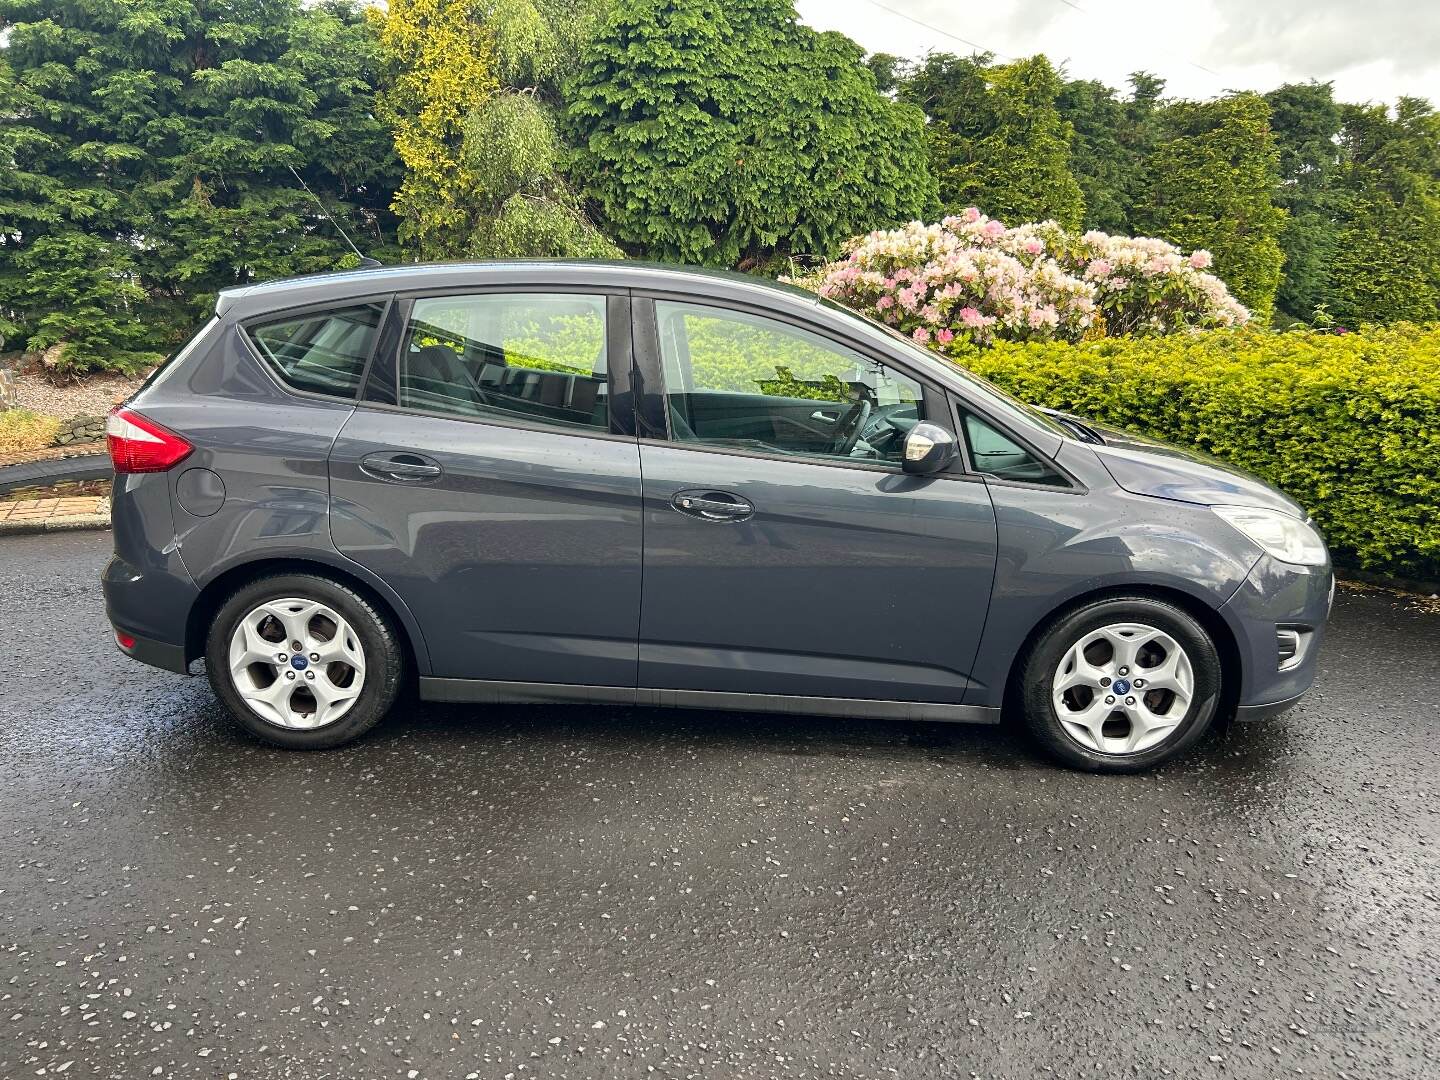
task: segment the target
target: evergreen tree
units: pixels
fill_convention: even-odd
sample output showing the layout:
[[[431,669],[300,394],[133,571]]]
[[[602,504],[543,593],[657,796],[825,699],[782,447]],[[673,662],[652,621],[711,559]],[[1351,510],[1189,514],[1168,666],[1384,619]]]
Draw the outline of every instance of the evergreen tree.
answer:
[[[858,46],[837,34],[818,34],[797,23],[791,0],[753,0],[720,4],[707,0],[619,0],[589,50],[579,71],[567,86],[566,128],[577,144],[576,179],[606,228],[630,251],[669,260],[751,268],[769,265],[789,255],[830,256],[852,234],[922,215],[934,193],[921,148],[922,118],[916,110],[879,95]]]
[[[194,321],[219,287],[333,267],[347,249],[288,171],[299,169],[335,216],[374,242],[387,234],[390,157],[384,131],[368,111],[375,84],[374,44],[357,11],[345,2],[304,9],[297,0],[238,0],[220,10],[194,0],[81,0],[59,6],[39,0],[0,0],[6,43],[0,57],[0,290],[0,330],[11,347],[63,344],[62,367],[76,371],[97,367],[135,368],[152,361]]]
[[[1294,318],[1307,321],[1328,298],[1332,263],[1337,253],[1338,233],[1340,152],[1339,137],[1342,125],[1342,108],[1334,101],[1331,83],[1284,84],[1266,95],[1278,148],[1281,183],[1275,202],[1289,214],[1279,240],[1285,260],[1284,273],[1276,298],[1277,309]]]
[[[931,54],[902,85],[901,95],[921,106],[929,116],[929,153],[943,205],[951,213],[973,204],[989,215],[1015,223],[1052,219],[1071,229],[1079,225],[1084,214],[1084,196],[1069,164],[1073,127],[1057,109],[1061,79],[1043,55],[995,67],[987,53],[963,58],[948,54]]]
[[[1061,115],[1075,129],[1071,145],[1071,168],[1084,196],[1086,226],[1118,234],[1133,233],[1132,216],[1134,207],[1143,198],[1146,172],[1145,163],[1158,137],[1158,101],[1164,82],[1142,71],[1131,75],[1131,94],[1125,99],[1100,82],[1080,80],[1065,82],[1055,102]]]
[[[1342,137],[1343,159],[1339,204],[1341,217],[1326,304],[1334,317],[1347,324],[1401,320],[1428,321],[1440,318],[1440,117],[1425,101],[1402,97],[1392,115],[1382,106],[1352,106],[1347,108]]]
[[[1204,102],[1176,102],[1165,107],[1161,119],[1164,135],[1147,162],[1146,198],[1134,209],[1138,231],[1160,237],[1186,250],[1208,249],[1214,257],[1214,271],[1263,324],[1270,318],[1284,258],[1278,240],[1286,214],[1274,204],[1279,184],[1279,156],[1269,124],[1269,108],[1259,95],[1243,93]]]

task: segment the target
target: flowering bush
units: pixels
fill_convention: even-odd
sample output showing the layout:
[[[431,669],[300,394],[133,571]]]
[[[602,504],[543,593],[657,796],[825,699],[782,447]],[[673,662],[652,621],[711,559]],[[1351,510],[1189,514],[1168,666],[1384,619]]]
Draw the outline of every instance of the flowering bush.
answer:
[[[988,344],[996,340],[1077,340],[1099,336],[1164,334],[1185,328],[1231,327],[1244,324],[1250,315],[1217,277],[1205,272],[1211,261],[1208,251],[1183,252],[1160,239],[1115,237],[1095,230],[1078,236],[1049,221],[1010,228],[972,208],[934,224],[913,222],[899,229],[873,232],[850,242],[846,256],[795,282],[876,318],[929,345]]]

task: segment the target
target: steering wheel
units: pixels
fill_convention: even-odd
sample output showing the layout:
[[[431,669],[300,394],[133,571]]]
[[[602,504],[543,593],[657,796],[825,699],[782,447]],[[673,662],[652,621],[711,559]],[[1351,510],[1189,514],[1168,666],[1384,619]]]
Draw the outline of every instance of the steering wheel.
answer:
[[[872,411],[872,403],[867,397],[861,396],[843,416],[836,421],[830,452],[834,456],[848,456],[858,442]]]

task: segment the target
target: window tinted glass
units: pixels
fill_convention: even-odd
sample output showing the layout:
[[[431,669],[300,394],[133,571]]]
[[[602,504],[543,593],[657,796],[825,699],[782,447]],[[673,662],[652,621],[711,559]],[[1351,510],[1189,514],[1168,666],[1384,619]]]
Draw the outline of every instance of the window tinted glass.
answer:
[[[1011,420],[1071,439],[1075,435],[1051,417],[1030,405],[1015,398],[985,378],[966,368],[957,361],[948,361],[917,343],[909,336],[892,327],[860,314],[831,300],[823,299],[821,304],[852,320],[860,331],[873,337],[879,335],[893,340],[912,354],[918,363],[943,365],[947,373],[965,380],[973,390],[983,395],[989,405],[1006,414],[1007,420]]]
[[[967,414],[964,419],[964,426],[975,470],[1006,480],[1068,486],[1068,481],[1045,462],[1020,445],[1007,435],[973,414]]]
[[[924,416],[921,385],[905,375],[830,340],[778,321],[725,309],[660,301],[656,309],[672,439],[758,451],[840,459],[900,463],[905,435]]]
[[[400,356],[399,404],[406,407],[463,416],[607,430],[605,298],[600,296],[516,293],[442,297],[418,300],[414,305]]]
[[[375,340],[385,305],[379,302],[322,312],[315,312],[250,328],[250,336],[261,352],[275,367],[286,382],[298,389],[343,398],[355,397]]]

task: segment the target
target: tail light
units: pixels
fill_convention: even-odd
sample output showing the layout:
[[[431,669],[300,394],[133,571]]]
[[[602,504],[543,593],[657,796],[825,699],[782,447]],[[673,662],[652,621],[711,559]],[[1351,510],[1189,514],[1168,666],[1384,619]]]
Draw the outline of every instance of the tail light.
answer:
[[[117,406],[108,416],[106,427],[107,443],[114,470],[118,474],[162,472],[171,468],[187,457],[195,449],[188,441],[159,424],[123,406]]]

